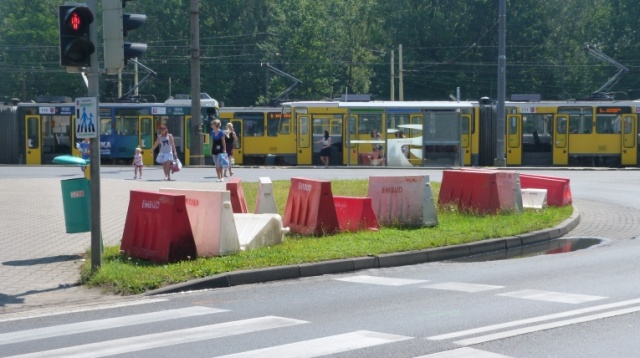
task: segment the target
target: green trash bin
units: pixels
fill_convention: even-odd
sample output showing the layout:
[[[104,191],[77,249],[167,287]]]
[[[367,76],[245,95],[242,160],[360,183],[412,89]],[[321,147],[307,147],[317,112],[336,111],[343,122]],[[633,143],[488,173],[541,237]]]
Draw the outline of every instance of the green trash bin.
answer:
[[[84,178],[75,178],[61,181],[64,214],[66,230],[67,233],[74,233],[87,232],[91,231],[91,217],[90,212],[91,192],[90,181]]]

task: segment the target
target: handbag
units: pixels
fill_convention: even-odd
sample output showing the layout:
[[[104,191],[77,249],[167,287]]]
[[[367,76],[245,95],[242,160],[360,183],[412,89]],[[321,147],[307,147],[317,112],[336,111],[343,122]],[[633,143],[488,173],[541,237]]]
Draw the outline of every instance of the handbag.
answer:
[[[173,173],[180,171],[181,167],[182,169],[182,164],[179,159],[175,159],[172,165],[172,172],[175,172]]]
[[[220,159],[221,165],[223,168],[227,168],[229,167],[229,163],[228,154],[226,153],[221,153],[220,155]]]

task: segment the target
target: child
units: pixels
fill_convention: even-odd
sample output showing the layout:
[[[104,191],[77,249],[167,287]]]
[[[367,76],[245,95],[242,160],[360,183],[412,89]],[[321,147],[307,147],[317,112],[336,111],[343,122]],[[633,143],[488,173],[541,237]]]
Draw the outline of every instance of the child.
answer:
[[[134,179],[138,179],[138,172],[139,174],[139,178],[142,179],[142,173],[143,163],[141,151],[142,153],[141,147],[137,147],[135,150],[134,161],[133,159],[134,173]]]

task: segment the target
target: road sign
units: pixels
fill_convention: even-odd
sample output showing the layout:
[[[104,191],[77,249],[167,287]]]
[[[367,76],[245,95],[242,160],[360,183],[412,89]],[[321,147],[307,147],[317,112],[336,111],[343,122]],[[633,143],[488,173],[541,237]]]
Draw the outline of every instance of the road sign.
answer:
[[[98,121],[98,107],[97,98],[93,97],[82,97],[75,99],[76,107],[76,113],[75,128],[76,138],[97,138],[96,124]]]

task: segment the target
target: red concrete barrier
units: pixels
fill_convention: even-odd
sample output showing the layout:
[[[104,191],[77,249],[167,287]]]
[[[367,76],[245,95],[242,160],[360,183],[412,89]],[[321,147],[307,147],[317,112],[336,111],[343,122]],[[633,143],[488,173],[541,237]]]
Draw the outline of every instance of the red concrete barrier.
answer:
[[[494,214],[500,212],[516,212],[522,210],[520,197],[518,173],[510,171],[458,170],[444,170],[438,201],[438,205],[454,204],[462,211],[469,211],[480,214]]]
[[[552,206],[561,206],[570,205],[572,202],[572,194],[570,188],[570,179],[558,177],[526,174],[520,174],[520,178],[521,188],[526,189],[547,189],[547,205]]]
[[[186,208],[185,196],[146,191],[139,191],[131,190],[130,195],[130,200],[120,249],[132,257],[151,260],[160,263],[177,261],[196,258],[197,252]]]
[[[380,225],[373,210],[371,198],[367,197],[355,197],[333,196],[335,208],[338,218],[340,228],[342,231],[379,230]]]
[[[418,175],[412,176],[373,176],[369,177],[368,195],[372,200],[372,206],[378,220],[383,225],[434,226],[438,224],[437,214],[431,189],[428,176]]]
[[[332,193],[330,181],[299,178],[291,178],[291,185],[287,200],[283,221],[283,226],[290,227],[291,231],[297,233],[305,235],[313,235],[332,234],[339,231],[340,227],[337,216]]]
[[[230,178],[226,185],[226,190],[230,191],[231,195],[231,200],[232,208],[234,213],[248,213],[246,201],[242,187],[241,179],[237,177],[233,178]]]

